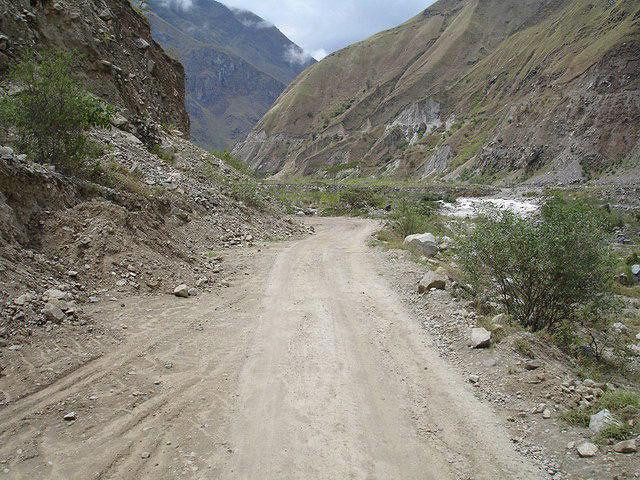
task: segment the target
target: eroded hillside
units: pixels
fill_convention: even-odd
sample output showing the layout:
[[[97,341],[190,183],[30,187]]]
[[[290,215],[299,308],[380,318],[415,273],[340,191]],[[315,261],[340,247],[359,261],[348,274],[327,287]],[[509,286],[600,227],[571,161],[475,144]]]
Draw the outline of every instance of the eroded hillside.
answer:
[[[560,0],[503,1],[442,0],[404,24],[335,53],[302,74],[279,99],[236,152],[262,174],[309,174],[328,170],[345,175],[406,175],[423,178],[532,181],[538,183],[566,183],[591,179],[638,180],[637,158],[640,123],[640,6],[637,2]]]

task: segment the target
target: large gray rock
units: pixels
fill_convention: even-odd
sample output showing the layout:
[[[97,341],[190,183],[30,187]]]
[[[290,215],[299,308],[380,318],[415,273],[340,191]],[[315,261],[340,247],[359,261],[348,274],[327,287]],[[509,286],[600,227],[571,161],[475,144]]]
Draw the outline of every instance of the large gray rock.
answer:
[[[183,298],[187,298],[190,296],[189,292],[189,288],[187,285],[183,284],[178,286],[174,289],[174,295],[177,297]]]
[[[427,256],[435,256],[438,252],[438,244],[435,237],[430,233],[425,233],[423,234],[416,234],[408,236],[404,239],[404,245],[414,247],[422,253]]]
[[[58,324],[62,323],[62,322],[66,316],[64,312],[56,305],[52,303],[47,303],[45,306],[43,311],[45,318],[53,323]]]
[[[137,47],[138,48],[142,50],[148,49],[150,46],[149,42],[148,42],[143,38],[137,38],[134,43]]]
[[[12,148],[7,146],[1,146],[0,149],[0,158],[3,160],[12,160],[14,155],[14,152]]]
[[[637,276],[640,275],[640,264],[636,264],[632,266],[631,267],[632,274]]]
[[[481,327],[471,329],[470,342],[470,346],[477,349],[480,348],[486,348],[490,346],[491,342],[491,332]]]
[[[67,300],[71,299],[71,295],[67,292],[64,292],[58,289],[49,289],[49,290],[44,291],[43,296],[45,300]]]
[[[446,278],[439,274],[432,271],[428,271],[422,278],[419,283],[418,288],[418,292],[422,294],[428,292],[432,289],[446,290]]]
[[[590,442],[585,441],[577,446],[577,451],[579,456],[583,458],[587,458],[594,457],[598,451],[598,447],[594,444]]]
[[[590,417],[589,429],[594,433],[597,434],[605,428],[610,425],[619,425],[619,422],[617,422],[608,409],[603,409]]]
[[[22,295],[21,295],[13,300],[14,305],[19,306],[23,306],[26,304],[30,303],[33,299],[33,295],[30,293],[26,293]]]

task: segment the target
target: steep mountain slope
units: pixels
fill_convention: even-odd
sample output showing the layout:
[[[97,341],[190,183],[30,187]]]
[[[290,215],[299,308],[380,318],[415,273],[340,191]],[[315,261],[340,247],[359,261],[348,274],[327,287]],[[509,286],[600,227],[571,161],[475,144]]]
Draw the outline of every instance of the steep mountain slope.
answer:
[[[230,147],[238,140],[243,139],[297,74],[316,61],[308,57],[275,27],[250,12],[230,9],[220,3],[210,0],[197,0],[188,8],[184,8],[180,3],[166,0],[153,0],[149,3],[152,28],[154,37],[184,64],[187,74],[187,106],[193,125],[192,138],[202,146],[220,148]]]
[[[50,48],[74,51],[80,63],[79,73],[83,79],[83,83],[94,93],[122,109],[125,116],[132,121],[145,122],[149,119],[161,124],[170,125],[181,130],[184,134],[189,134],[189,119],[184,106],[185,96],[184,70],[180,64],[166,55],[160,46],[152,40],[149,23],[124,0],[66,0],[62,2],[47,0],[0,0],[0,73],[4,70],[28,48]]]
[[[263,174],[310,174],[334,166],[331,171],[347,170],[341,174],[388,174],[485,180],[512,179],[542,182],[569,182],[596,176],[627,160],[640,135],[640,2],[597,0],[589,3],[579,0],[441,0],[404,24],[335,53],[303,73],[282,96],[235,152]]]

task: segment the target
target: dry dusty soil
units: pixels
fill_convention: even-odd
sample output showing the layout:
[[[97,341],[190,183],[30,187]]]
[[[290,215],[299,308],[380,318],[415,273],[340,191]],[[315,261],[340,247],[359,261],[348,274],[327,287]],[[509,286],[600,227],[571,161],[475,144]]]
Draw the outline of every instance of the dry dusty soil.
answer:
[[[269,245],[251,258],[249,268],[228,289],[183,300],[172,297],[127,299],[124,303],[104,302],[93,312],[100,321],[115,329],[125,325],[124,340],[115,346],[79,345],[97,353],[61,377],[19,394],[12,392],[7,378],[0,379],[0,388],[9,402],[0,412],[0,478],[23,479],[332,479],[474,479],[544,479],[538,468],[515,451],[502,419],[472,394],[472,387],[439,356],[433,342],[380,273],[379,257],[370,254],[367,242],[377,225],[373,221],[349,219],[314,219],[317,234],[305,239]],[[62,418],[73,411],[75,420]],[[55,347],[41,355],[55,355]]]

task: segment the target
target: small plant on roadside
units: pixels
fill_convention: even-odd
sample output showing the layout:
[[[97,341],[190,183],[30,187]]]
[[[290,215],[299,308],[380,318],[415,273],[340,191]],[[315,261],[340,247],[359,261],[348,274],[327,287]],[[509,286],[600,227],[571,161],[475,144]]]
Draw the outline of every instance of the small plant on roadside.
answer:
[[[404,238],[407,236],[419,233],[425,233],[428,225],[428,216],[418,204],[410,202],[406,200],[401,200],[396,208],[392,213],[390,225],[392,230],[400,237]]]
[[[540,218],[522,218],[506,212],[478,219],[476,227],[469,235],[460,238],[457,252],[462,269],[478,294],[494,297],[511,317],[525,327],[537,332],[546,328],[553,332],[562,322],[580,323],[586,327],[596,326],[613,306],[614,257],[610,249],[602,218],[588,206],[576,201],[568,202],[554,197],[544,205]]]
[[[74,59],[71,53],[45,52],[39,61],[34,55],[26,57],[15,65],[9,74],[9,81],[21,88],[15,95],[6,95],[0,98],[0,122],[10,125],[14,130],[18,139],[18,147],[37,162],[53,164],[66,173],[83,174],[87,159],[100,155],[100,149],[86,137],[85,132],[94,127],[107,127],[113,111],[85,90],[74,72]]]
[[[379,194],[370,188],[364,187],[348,187],[341,191],[340,192],[340,200],[346,212],[350,212],[354,214],[361,213],[373,208],[382,208],[385,204],[384,198]]]

